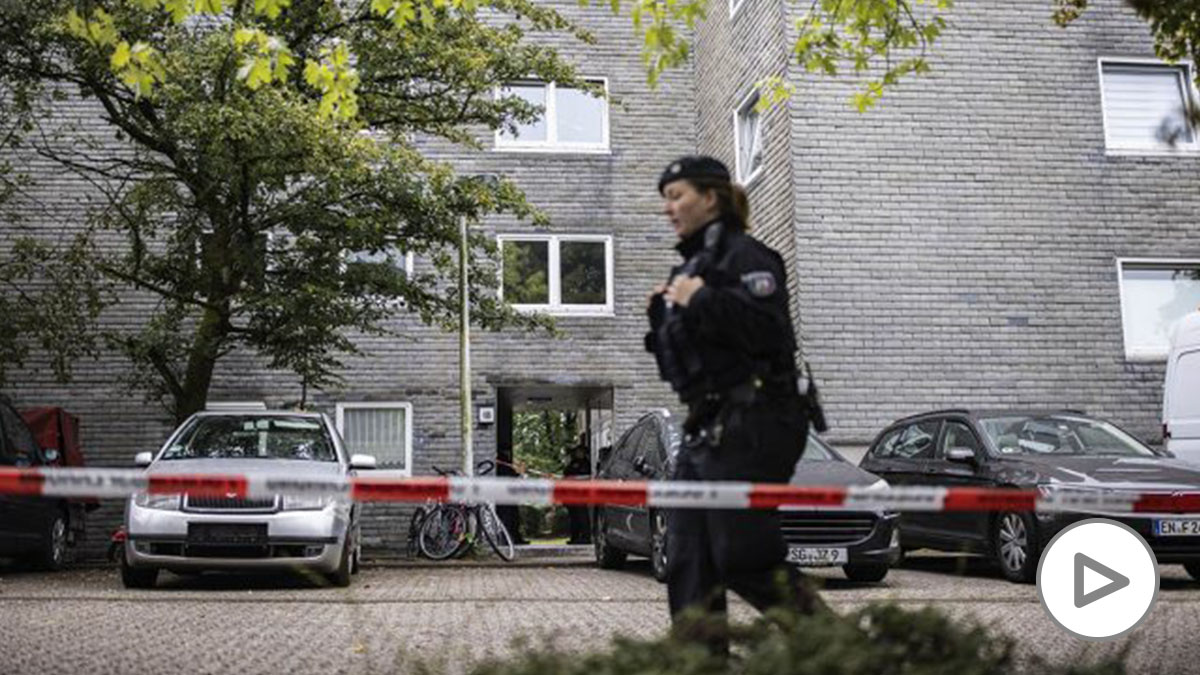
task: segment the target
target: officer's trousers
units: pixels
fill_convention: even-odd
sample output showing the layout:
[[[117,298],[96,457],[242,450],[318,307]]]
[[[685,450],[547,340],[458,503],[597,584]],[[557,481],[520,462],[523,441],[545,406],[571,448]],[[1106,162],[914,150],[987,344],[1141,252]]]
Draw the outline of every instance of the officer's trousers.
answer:
[[[760,611],[779,605],[789,606],[803,613],[811,613],[822,603],[794,567],[785,565],[786,548],[776,511],[717,509],[677,509],[668,512],[668,596],[672,618],[685,636],[705,642],[717,653],[728,651],[724,622],[727,589],[732,590]],[[673,477],[677,480],[741,480],[787,482],[807,437],[807,420],[794,414],[792,406],[754,405],[721,416],[719,444],[689,439],[678,455]],[[709,614],[709,621],[679,627],[682,614],[693,607]]]

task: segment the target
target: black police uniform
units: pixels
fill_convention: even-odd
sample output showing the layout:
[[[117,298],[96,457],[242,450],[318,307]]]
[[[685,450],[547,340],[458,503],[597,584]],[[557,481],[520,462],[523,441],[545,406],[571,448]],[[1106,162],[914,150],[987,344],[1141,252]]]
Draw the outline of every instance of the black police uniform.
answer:
[[[688,407],[684,445],[675,461],[674,480],[727,480],[787,483],[806,442],[810,412],[796,385],[795,338],[790,317],[785,266],[778,253],[739,230],[716,219],[675,247],[686,261],[671,270],[671,279],[680,274],[701,277],[706,283],[691,296],[687,307],[667,307],[660,294],[652,301],[646,347],[656,355],[661,376],[670,383]],[[809,613],[820,602],[802,582],[796,569],[783,566],[786,550],[776,512],[767,510],[681,509],[668,512],[668,591],[672,617],[694,605],[712,612],[725,612],[725,588],[732,589],[760,610],[783,603]],[[674,178],[696,175],[729,175],[722,164],[710,158],[684,158],[667,169],[659,188]],[[789,581],[786,597],[781,597],[776,572],[785,568]],[[720,635],[708,639],[718,650],[726,647]]]

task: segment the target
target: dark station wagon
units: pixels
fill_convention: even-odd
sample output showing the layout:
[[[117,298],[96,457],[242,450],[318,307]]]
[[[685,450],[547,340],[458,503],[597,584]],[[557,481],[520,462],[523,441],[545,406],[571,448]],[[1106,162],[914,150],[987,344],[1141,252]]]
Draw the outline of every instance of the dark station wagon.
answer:
[[[1015,488],[1036,489],[1046,495],[1059,493],[1083,496],[1188,493],[1200,492],[1200,468],[1156,451],[1109,422],[1075,411],[974,411],[957,409],[932,412],[897,420],[880,433],[859,466],[885,478],[892,485],[930,485],[944,487]],[[904,549],[925,548],[986,555],[998,562],[1004,575],[1012,581],[1032,582],[1042,553],[1055,534],[1073,522],[1097,516],[1126,523],[1146,540],[1160,563],[1182,563],[1192,577],[1200,579],[1200,514],[1163,513],[1041,512],[903,512],[901,523],[901,542]]]

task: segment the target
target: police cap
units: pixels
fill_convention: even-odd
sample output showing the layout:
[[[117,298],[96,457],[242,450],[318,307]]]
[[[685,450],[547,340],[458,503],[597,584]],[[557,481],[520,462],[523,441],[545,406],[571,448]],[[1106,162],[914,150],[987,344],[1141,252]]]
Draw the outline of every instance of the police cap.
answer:
[[[720,161],[712,157],[703,155],[683,156],[674,161],[663,171],[658,184],[659,193],[662,194],[666,185],[677,180],[693,178],[714,178],[726,181],[731,181],[731,174],[725,165]]]

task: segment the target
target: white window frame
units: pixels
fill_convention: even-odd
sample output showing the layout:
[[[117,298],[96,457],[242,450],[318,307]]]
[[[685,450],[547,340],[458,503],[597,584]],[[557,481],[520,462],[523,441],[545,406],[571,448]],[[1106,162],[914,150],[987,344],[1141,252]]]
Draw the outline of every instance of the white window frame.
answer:
[[[766,164],[765,153],[766,153],[764,128],[766,120],[764,114],[759,113],[755,137],[763,158],[762,162],[758,168],[749,175],[745,175],[741,163],[741,151],[740,128],[743,111],[754,106],[759,98],[759,93],[756,88],[751,88],[749,92],[742,98],[732,112],[734,144],[735,176],[738,183],[748,187],[762,174]]]
[[[1126,360],[1132,362],[1158,362],[1165,361],[1169,354],[1169,348],[1162,350],[1131,350],[1130,345],[1126,343],[1125,331],[1126,311],[1124,293],[1124,285],[1123,270],[1126,265],[1141,266],[1172,266],[1200,268],[1200,258],[1117,258],[1116,263],[1121,319],[1121,325],[1123,349]]]
[[[411,278],[413,274],[414,264],[414,257],[412,251],[407,251],[403,253],[404,261],[404,270],[406,278]],[[342,257],[342,264],[345,265],[350,263],[350,256],[360,252],[356,251],[343,250]]]
[[[503,300],[503,246],[505,242],[525,241],[548,242],[549,290],[549,302],[545,304],[512,304],[516,310],[526,312],[543,312],[556,315],[573,316],[614,316],[614,272],[613,239],[612,235],[566,234],[507,234],[497,236],[500,249],[500,273],[499,294]],[[606,305],[562,304],[561,299],[561,282],[560,243],[565,242],[603,242],[605,246],[605,269]]]
[[[1098,81],[1101,97],[1102,129],[1106,155],[1173,155],[1200,151],[1200,127],[1192,123],[1192,143],[1177,143],[1174,148],[1166,148],[1159,146],[1110,146],[1108,134],[1107,96],[1104,84],[1104,65],[1117,66],[1125,65],[1134,66],[1158,66],[1183,70],[1184,83],[1186,90],[1183,104],[1190,120],[1190,107],[1198,95],[1194,80],[1195,74],[1193,64],[1187,61],[1180,61],[1173,64],[1156,58],[1103,56],[1097,59],[1097,69]]]
[[[602,112],[602,139],[600,143],[574,143],[558,142],[557,137],[556,83],[532,79],[511,81],[495,89],[494,98],[499,100],[506,85],[542,85],[546,91],[546,102],[543,114],[546,130],[546,141],[524,141],[517,138],[506,137],[501,129],[496,129],[493,150],[497,152],[538,152],[561,153],[610,154],[609,93],[608,77],[580,77],[584,82],[601,84],[606,97],[599,99],[603,103]]]
[[[404,469],[395,469],[381,463],[380,468],[396,472],[400,475],[412,476],[413,456],[412,436],[413,426],[413,407],[411,403],[392,401],[382,402],[367,401],[363,402],[340,402],[335,405],[335,423],[338,433],[346,444],[344,429],[345,411],[349,409],[401,409],[405,411],[405,428],[403,432],[405,447]],[[350,447],[345,447],[348,455],[352,454]]]

